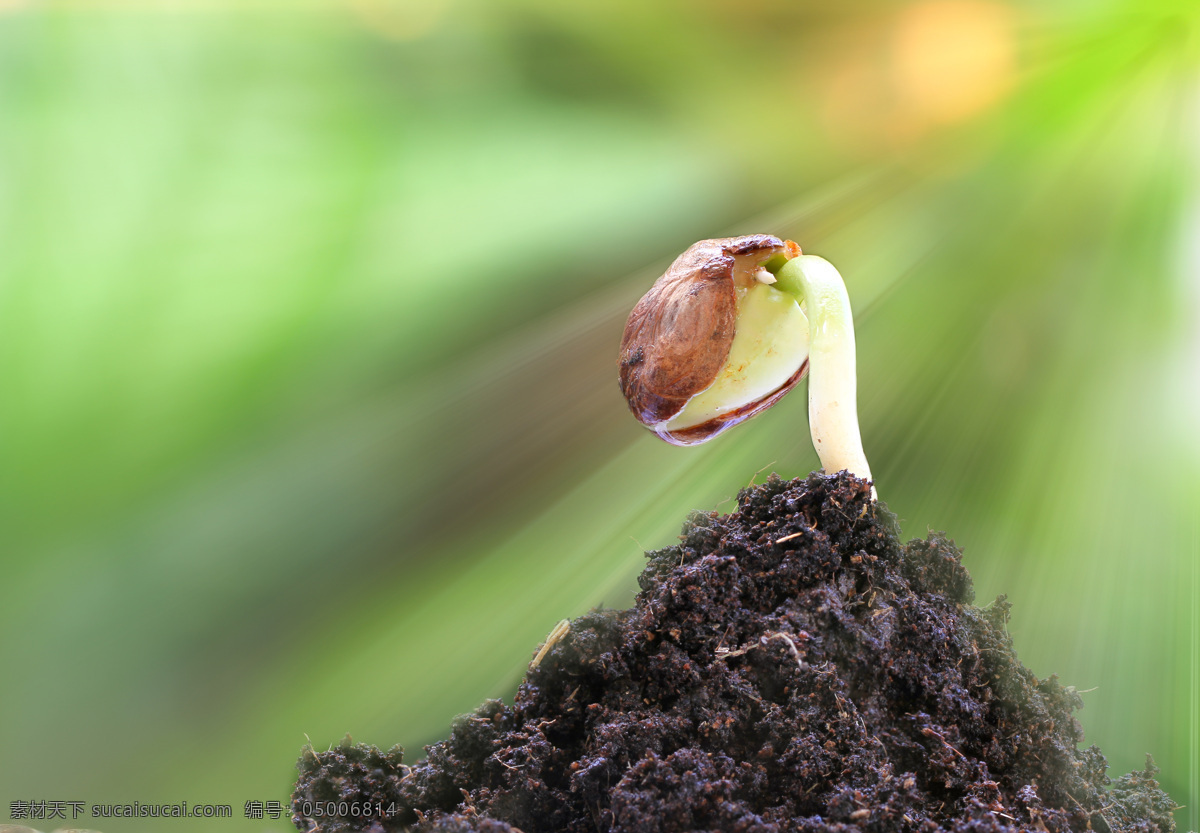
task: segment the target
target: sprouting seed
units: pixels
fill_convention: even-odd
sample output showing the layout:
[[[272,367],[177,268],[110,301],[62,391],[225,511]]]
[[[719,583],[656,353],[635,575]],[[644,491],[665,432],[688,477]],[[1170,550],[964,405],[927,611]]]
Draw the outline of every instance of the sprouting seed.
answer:
[[[771,406],[809,374],[809,422],[813,444],[827,473],[845,470],[867,481],[872,477],[862,446],[857,417],[854,331],[848,295],[839,272],[823,258],[804,255],[796,243],[761,234],[696,242],[676,260],[633,309],[625,327],[619,362],[621,388],[635,417],[664,440],[681,446],[702,443]]]

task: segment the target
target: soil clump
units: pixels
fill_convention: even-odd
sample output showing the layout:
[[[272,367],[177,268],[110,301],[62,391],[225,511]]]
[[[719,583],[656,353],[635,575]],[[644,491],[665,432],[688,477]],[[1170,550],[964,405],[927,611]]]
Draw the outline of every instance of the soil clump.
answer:
[[[386,751],[349,742],[325,752],[304,751],[293,799],[293,820],[301,831],[386,833],[411,829],[449,833],[792,833],[938,833],[1084,833],[1172,833],[1174,804],[1157,785],[1153,763],[1111,783],[1098,747],[1078,748],[1084,733],[1072,713],[1083,705],[1074,688],[1037,677],[1018,661],[1006,629],[1010,607],[1003,597],[980,609],[958,548],[939,533],[901,545],[895,516],[871,500],[868,484],[843,473],[784,482],[774,475],[763,485],[742,490],[734,514],[692,513],[678,545],[650,553],[633,609],[595,611],[576,620],[522,683],[511,706],[493,700],[455,721],[448,739],[426,748],[427,759],[407,767],[399,747]],[[345,810],[357,802],[373,808],[364,813]]]

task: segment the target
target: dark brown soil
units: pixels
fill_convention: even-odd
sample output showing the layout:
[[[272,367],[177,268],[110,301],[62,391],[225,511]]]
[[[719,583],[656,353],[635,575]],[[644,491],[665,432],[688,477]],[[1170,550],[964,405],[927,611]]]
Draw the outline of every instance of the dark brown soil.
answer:
[[[510,707],[494,700],[456,721],[447,740],[427,748],[428,758],[408,768],[400,751],[347,743],[326,752],[305,751],[293,799],[294,822],[303,831],[407,830],[495,833],[634,833],[834,831],[997,833],[1015,831],[1169,833],[1174,805],[1154,781],[1154,764],[1109,784],[1104,756],[1097,747],[1077,749],[1084,735],[1072,712],[1083,705],[1073,688],[1037,677],[1017,661],[1006,628],[1010,606],[1002,596],[984,608],[974,608],[972,583],[954,543],[937,534],[901,545],[894,516],[869,500],[868,485],[844,474],[787,482],[776,478],[739,494],[739,511],[726,515],[693,513],[677,546],[650,553],[636,605],[628,611],[595,611],[572,622],[570,631],[527,676]]]

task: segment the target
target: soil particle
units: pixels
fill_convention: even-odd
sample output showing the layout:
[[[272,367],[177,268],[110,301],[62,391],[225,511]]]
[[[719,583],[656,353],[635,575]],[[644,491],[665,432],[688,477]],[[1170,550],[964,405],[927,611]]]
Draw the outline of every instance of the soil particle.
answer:
[[[399,746],[387,751],[347,742],[326,752],[304,751],[293,799],[293,821],[302,832],[432,830],[441,833],[786,833],[915,832],[994,833],[1171,833],[1173,802],[1158,788],[1153,763],[1110,784],[1105,758],[1096,746],[1079,749],[1084,734],[1072,712],[1082,707],[1080,696],[1053,677],[1039,679],[1017,660],[1006,627],[1011,607],[1003,597],[980,609],[956,545],[939,534],[901,545],[894,515],[871,501],[867,484],[844,474],[766,483],[743,491],[732,515],[692,513],[678,545],[650,553],[633,609],[596,611],[580,617],[527,676],[510,706],[494,700],[454,722],[448,739],[427,748],[426,760],[405,767]],[[382,806],[385,815],[316,815],[330,801]]]

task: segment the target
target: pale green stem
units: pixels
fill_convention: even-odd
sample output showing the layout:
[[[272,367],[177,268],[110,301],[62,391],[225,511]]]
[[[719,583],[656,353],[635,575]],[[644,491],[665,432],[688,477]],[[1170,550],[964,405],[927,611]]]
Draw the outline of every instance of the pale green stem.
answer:
[[[809,373],[809,419],[812,441],[825,471],[830,474],[845,470],[864,480],[872,480],[870,468],[863,451],[857,415],[855,341],[851,309],[844,283],[839,273],[828,261],[816,256],[803,255],[787,261],[776,273],[777,281],[775,287],[795,296],[805,304],[810,334]],[[872,499],[878,497],[872,486]]]

